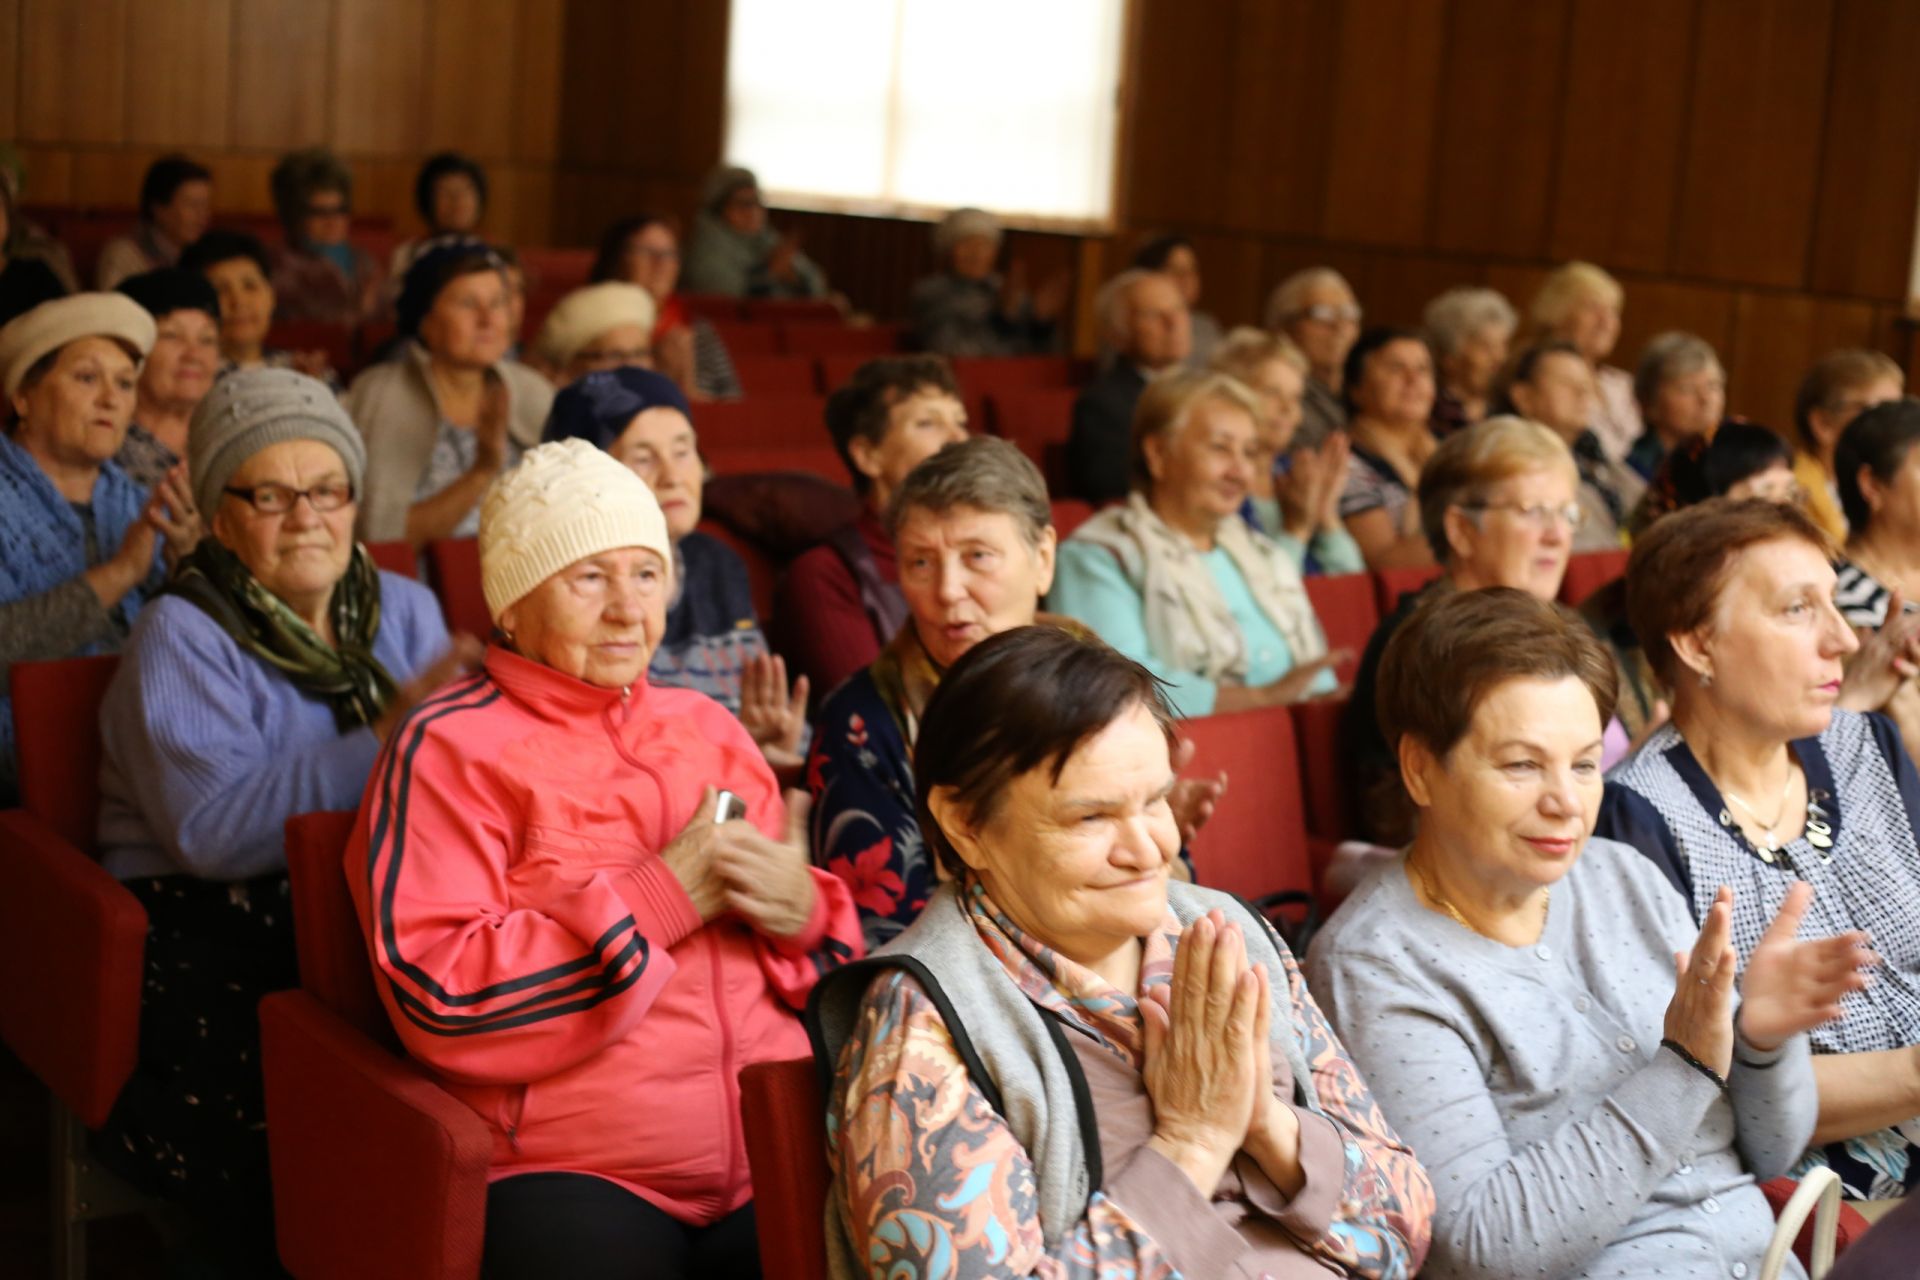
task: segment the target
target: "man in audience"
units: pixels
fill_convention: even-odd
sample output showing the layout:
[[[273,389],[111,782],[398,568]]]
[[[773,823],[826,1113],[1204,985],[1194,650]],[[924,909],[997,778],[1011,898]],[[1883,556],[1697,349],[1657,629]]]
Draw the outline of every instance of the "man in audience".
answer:
[[[1162,272],[1130,268],[1103,286],[1096,307],[1111,354],[1105,366],[1082,390],[1074,405],[1067,464],[1070,495],[1097,504],[1124,499],[1129,491],[1130,436],[1134,409],[1150,378],[1187,360],[1192,335],[1187,305],[1174,279]]]
[[[212,205],[211,173],[203,166],[176,153],[153,161],[144,175],[140,197],[140,222],[134,233],[115,238],[103,246],[96,268],[97,288],[110,291],[126,278],[159,268],[176,265],[183,249],[197,240],[210,224]]]
[[[1568,445],[1582,480],[1576,496],[1583,515],[1575,534],[1574,553],[1619,548],[1627,519],[1645,491],[1645,483],[1630,467],[1608,455],[1591,425],[1597,394],[1593,368],[1574,342],[1551,338],[1522,349],[1495,390],[1492,405],[1493,414],[1516,414],[1548,426]]]
[[[1328,266],[1306,268],[1285,279],[1270,296],[1266,312],[1266,328],[1287,335],[1305,353],[1312,368],[1303,402],[1303,418],[1297,439],[1300,445],[1314,446],[1346,423],[1347,411],[1342,396],[1346,357],[1358,338],[1363,314],[1354,292],[1342,275]]]

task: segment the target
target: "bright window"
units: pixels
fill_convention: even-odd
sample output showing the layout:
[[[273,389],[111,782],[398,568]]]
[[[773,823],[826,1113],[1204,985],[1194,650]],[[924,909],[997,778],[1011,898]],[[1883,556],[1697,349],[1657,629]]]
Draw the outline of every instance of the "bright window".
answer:
[[[966,204],[1039,220],[1105,221],[1110,213],[1125,0],[732,0],[726,157],[755,171],[770,198],[791,203],[875,212],[932,214]]]

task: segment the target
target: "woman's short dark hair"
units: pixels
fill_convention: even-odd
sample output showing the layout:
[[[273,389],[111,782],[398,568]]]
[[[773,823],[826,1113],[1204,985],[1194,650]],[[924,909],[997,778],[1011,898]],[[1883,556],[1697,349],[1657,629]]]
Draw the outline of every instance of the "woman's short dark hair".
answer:
[[[458,152],[444,151],[430,156],[422,165],[417,175],[414,187],[414,204],[422,220],[431,228],[435,228],[434,215],[434,197],[435,187],[441,178],[454,175],[464,176],[471,181],[477,194],[480,210],[484,212],[488,196],[488,184],[484,171],[478,162]]]
[[[1730,420],[1722,423],[1711,436],[1696,436],[1682,442],[1669,453],[1655,473],[1633,527],[1634,535],[1670,513],[1716,497],[1725,496],[1735,485],[1777,467],[1792,467],[1793,457],[1790,444],[1770,429],[1751,423]]]
[[[150,220],[155,209],[169,204],[181,186],[193,181],[211,182],[213,176],[207,168],[183,155],[169,154],[151,162],[143,177],[140,194],[140,211],[142,217]]]
[[[205,275],[212,267],[243,257],[253,261],[264,277],[271,278],[272,270],[270,261],[262,241],[249,233],[213,227],[182,252],[178,265],[182,268]]]
[[[1592,694],[1602,726],[1612,718],[1618,694],[1618,674],[1609,652],[1586,623],[1570,609],[1518,589],[1499,587],[1468,591],[1432,592],[1395,633],[1383,653],[1378,671],[1375,710],[1388,744],[1396,748],[1402,737],[1411,736],[1436,756],[1443,757],[1468,733],[1480,703],[1494,687],[1512,678],[1579,679]]]
[[[1074,751],[1137,705],[1147,707],[1172,748],[1176,737],[1172,715],[1157,679],[1143,667],[1096,639],[1079,636],[1050,624],[1017,627],[979,642],[952,666],[926,706],[913,760],[919,822],[925,843],[948,871],[958,878],[967,868],[933,816],[928,799],[936,788],[946,788],[975,827],[991,820],[1009,784],[1034,769],[1046,767],[1055,781]]]
[[[1858,481],[1862,468],[1869,469],[1881,484],[1890,484],[1916,442],[1920,442],[1920,401],[1910,396],[1863,409],[1842,432],[1835,446],[1836,483],[1844,515],[1853,534],[1860,534],[1869,527],[1873,515]]]
[[[1511,397],[1512,388],[1517,385],[1531,386],[1542,361],[1551,356],[1568,356],[1586,363],[1585,358],[1572,342],[1562,339],[1548,339],[1531,343],[1519,350],[1496,378],[1489,400],[1489,415],[1520,414]]]
[[[1365,331],[1350,348],[1343,367],[1342,395],[1349,414],[1358,412],[1353,397],[1354,391],[1364,380],[1367,361],[1385,347],[1395,342],[1410,341],[1428,347],[1425,334],[1415,329],[1384,326],[1376,326]]]
[[[589,278],[589,284],[623,279],[622,266],[626,248],[631,239],[650,226],[661,225],[678,237],[679,229],[676,220],[666,215],[649,212],[642,212],[618,220],[609,226],[602,235]]]
[[[918,392],[932,390],[959,398],[960,391],[950,366],[943,357],[929,355],[879,357],[860,366],[846,385],[833,392],[826,402],[825,419],[833,443],[849,473],[857,493],[865,494],[872,481],[855,465],[849,445],[857,437],[877,446],[885,437],[892,407]]]
[[[1146,241],[1136,250],[1130,265],[1136,268],[1157,271],[1164,271],[1174,252],[1184,248],[1191,253],[1195,251],[1192,241],[1184,235],[1170,233],[1156,236]]]
[[[1797,506],[1760,499],[1714,498],[1664,517],[1635,538],[1626,573],[1627,618],[1653,672],[1670,691],[1676,686],[1680,663],[1668,637],[1696,630],[1710,619],[1738,556],[1753,545],[1774,540],[1799,540],[1813,547],[1831,561],[1836,551],[1824,530]]]
[[[506,284],[507,264],[493,248],[482,241],[470,237],[448,236],[431,242],[408,269],[395,307],[397,327],[402,336],[415,336],[443,291],[457,279],[472,275],[497,273]]]

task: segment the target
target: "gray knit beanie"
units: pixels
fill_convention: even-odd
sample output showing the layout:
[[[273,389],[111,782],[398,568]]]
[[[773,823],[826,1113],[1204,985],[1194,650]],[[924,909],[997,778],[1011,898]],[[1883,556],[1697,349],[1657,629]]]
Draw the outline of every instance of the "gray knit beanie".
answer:
[[[330,445],[343,461],[356,498],[362,493],[366,457],[363,439],[337,398],[322,381],[289,369],[255,368],[236,371],[219,379],[199,403],[191,419],[187,451],[194,501],[202,512],[213,512],[231,475],[254,454],[274,444],[307,438]]]

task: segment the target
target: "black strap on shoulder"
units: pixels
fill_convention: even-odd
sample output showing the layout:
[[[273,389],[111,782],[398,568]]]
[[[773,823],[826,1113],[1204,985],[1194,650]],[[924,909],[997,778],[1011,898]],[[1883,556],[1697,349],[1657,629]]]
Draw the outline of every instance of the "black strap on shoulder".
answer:
[[[1060,1015],[1036,1004],[1069,1079],[1076,1110],[1088,1180],[1089,1202],[1093,1193],[1104,1185],[1104,1162],[1096,1115],[1084,1070],[1066,1036],[1066,1032]]]
[[[847,964],[818,981],[808,999],[805,1021],[825,1095],[830,1098],[839,1045],[830,1044],[825,1029],[825,1003],[830,1000],[856,1005],[874,979],[893,969],[903,970],[921,986],[938,1011],[969,1074],[995,1112],[1005,1118],[1004,1099],[973,1044],[960,1017],[932,972],[920,961],[907,954],[869,957]]]

